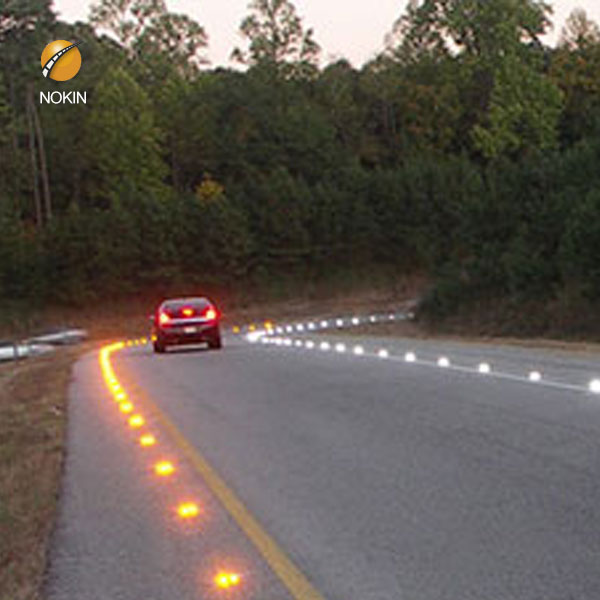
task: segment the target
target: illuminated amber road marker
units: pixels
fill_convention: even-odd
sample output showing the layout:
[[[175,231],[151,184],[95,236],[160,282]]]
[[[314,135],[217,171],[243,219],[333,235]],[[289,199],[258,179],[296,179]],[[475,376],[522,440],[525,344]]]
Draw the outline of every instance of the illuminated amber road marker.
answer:
[[[154,469],[156,474],[164,477],[169,476],[175,472],[175,468],[171,462],[167,461],[162,461],[155,464]]]
[[[129,423],[130,427],[134,428],[138,428],[142,427],[145,423],[145,419],[140,415],[137,414],[131,417],[130,416]]]
[[[218,587],[222,589],[227,589],[239,585],[241,581],[241,577],[238,573],[219,572],[215,577],[215,583]]]
[[[191,502],[181,503],[177,508],[177,512],[179,516],[183,519],[191,519],[199,515],[199,508],[195,503]]]
[[[122,402],[119,407],[121,412],[125,413],[129,413],[133,412],[134,407],[132,403],[130,402]]]
[[[147,447],[154,446],[156,443],[156,438],[151,434],[145,434],[140,437],[139,442],[142,447]]]
[[[120,403],[120,402],[124,402],[128,398],[126,393],[123,391],[119,391],[121,392],[116,393],[114,397],[115,402]]]

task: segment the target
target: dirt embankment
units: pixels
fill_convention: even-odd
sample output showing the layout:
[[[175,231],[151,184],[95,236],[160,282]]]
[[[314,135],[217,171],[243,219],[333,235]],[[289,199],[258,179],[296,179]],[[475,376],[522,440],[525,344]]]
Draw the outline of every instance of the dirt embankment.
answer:
[[[36,600],[40,597],[40,589],[45,568],[47,543],[55,517],[64,452],[66,424],[66,400],[72,365],[78,351],[72,348],[36,358],[0,365],[0,598],[14,600]]]

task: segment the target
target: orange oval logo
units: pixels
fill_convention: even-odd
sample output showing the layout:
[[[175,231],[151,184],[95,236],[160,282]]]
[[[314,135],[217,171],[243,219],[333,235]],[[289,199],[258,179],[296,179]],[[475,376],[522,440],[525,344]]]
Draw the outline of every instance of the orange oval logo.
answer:
[[[81,53],[78,48],[81,42],[74,43],[64,40],[55,40],[46,46],[41,56],[42,73],[45,78],[49,78],[58,81],[66,81],[71,79],[76,76],[80,69],[82,61]]]

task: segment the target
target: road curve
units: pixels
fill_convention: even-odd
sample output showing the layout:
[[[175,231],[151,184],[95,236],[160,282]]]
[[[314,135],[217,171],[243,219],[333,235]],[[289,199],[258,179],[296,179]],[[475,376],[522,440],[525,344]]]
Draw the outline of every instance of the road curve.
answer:
[[[113,365],[125,387],[145,413],[162,446],[150,452],[173,456],[179,468],[175,482],[157,481],[150,470],[151,455],[140,449],[104,390],[96,356],[88,355],[77,365],[71,393],[69,444],[59,523],[53,539],[47,589],[49,600],[215,598],[227,597],[265,600],[295,597],[219,499],[150,407],[156,404],[185,440],[210,465],[300,573],[326,600],[498,600],[594,600],[600,591],[600,396],[569,389],[598,374],[596,357],[485,346],[343,337],[331,338],[330,352],[247,343],[239,338],[229,339],[223,352],[180,350],[156,357],[147,346],[127,348],[114,356]],[[453,364],[476,365],[483,361],[506,372],[527,374],[534,369],[567,385],[563,388],[542,385],[334,351],[336,343],[376,350],[384,345],[393,358],[412,348],[420,356],[447,356]],[[198,526],[180,525],[170,509],[185,494],[201,499],[202,513]],[[239,590],[216,591],[210,574],[229,563],[245,576]]]

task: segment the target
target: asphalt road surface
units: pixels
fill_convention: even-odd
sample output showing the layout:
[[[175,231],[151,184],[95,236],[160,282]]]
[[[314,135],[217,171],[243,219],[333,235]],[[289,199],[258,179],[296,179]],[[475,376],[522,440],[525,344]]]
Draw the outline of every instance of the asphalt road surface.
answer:
[[[53,537],[46,594],[50,600],[175,600],[225,598],[264,600],[298,598],[244,531],[244,515],[231,515],[153,410],[157,405],[201,458],[214,469],[277,547],[269,554],[275,562],[284,555],[326,600],[595,600],[600,598],[600,396],[584,392],[591,378],[600,375],[600,365],[594,356],[547,351],[431,342],[327,336],[333,347],[329,352],[250,343],[228,337],[223,352],[177,350],[158,357],[145,345],[113,354],[113,368],[160,443],[142,450],[102,382],[97,355],[87,355],[76,365],[71,393],[68,451],[58,527]],[[435,367],[437,356],[470,368],[486,360],[493,369],[525,378],[519,380]],[[194,523],[181,523],[173,509],[182,498],[193,498],[202,509]],[[361,344],[369,354],[385,346],[393,359],[335,353],[335,343]],[[232,569],[243,577],[240,585],[228,591],[216,588],[212,579],[219,569]],[[172,458],[178,469],[170,480],[158,479],[151,470],[154,459]],[[409,364],[395,359],[411,348],[432,364]],[[530,371],[537,370],[556,386],[526,382]]]

